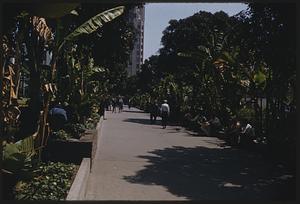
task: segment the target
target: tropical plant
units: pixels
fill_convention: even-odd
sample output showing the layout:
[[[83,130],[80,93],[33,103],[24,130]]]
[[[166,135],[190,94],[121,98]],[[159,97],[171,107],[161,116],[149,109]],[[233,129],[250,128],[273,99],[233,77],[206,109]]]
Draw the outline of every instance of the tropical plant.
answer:
[[[60,44],[58,48],[58,52],[61,49],[65,42],[73,39],[77,36],[84,34],[90,34],[94,32],[98,29],[100,28],[106,23],[111,21],[123,13],[125,8],[124,6],[118,6],[120,7],[113,8],[96,15],[88,20],[77,28],[72,32],[66,36]]]
[[[69,132],[68,134],[65,130],[57,130],[59,131],[52,132],[51,138],[55,139],[64,140],[70,139],[72,136]]]
[[[73,138],[79,139],[81,137],[82,133],[86,132],[85,131],[85,127],[84,125],[79,123],[74,123],[76,124],[69,124],[65,125],[65,128],[64,128],[66,132],[70,134]]]
[[[72,32],[65,37],[61,43],[60,28],[60,22],[58,19],[56,22],[57,25],[55,31],[55,37],[54,41],[53,50],[52,49],[53,55],[51,61],[51,66],[50,83],[53,83],[55,78],[55,74],[57,65],[58,55],[66,41],[69,41],[73,39],[77,36],[85,33],[89,34],[95,31],[99,28],[103,26],[103,24],[108,22],[112,20],[122,14],[124,10],[123,6],[115,8],[105,11],[93,17],[77,28]],[[43,142],[45,134],[45,129],[48,113],[49,105],[51,98],[51,94],[48,93],[50,92],[46,92],[45,95],[45,101],[43,109],[43,119],[42,117],[40,128],[41,126],[40,134]]]
[[[9,176],[11,177],[7,177],[6,182],[8,182],[8,186],[13,185],[14,185],[14,181],[21,179],[25,179],[32,178],[32,174],[31,169],[32,168],[36,166],[38,161],[36,155],[36,150],[34,147],[34,136],[29,136],[31,137],[26,138],[15,143],[3,143],[2,169],[1,167],[2,173],[8,174],[5,176]]]
[[[295,92],[292,84],[295,74],[295,24],[294,19],[295,14],[293,4],[278,5],[268,4],[249,4],[249,9],[231,17],[222,12],[214,13],[200,12],[185,19],[178,20],[171,20],[163,33],[162,44],[159,55],[146,60],[141,73],[136,81],[140,96],[150,95],[163,98],[167,95],[161,90],[169,90],[162,81],[172,75],[177,88],[176,95],[181,110],[176,112],[184,115],[190,114],[191,119],[204,112],[217,112],[222,118],[225,125],[233,115],[251,120],[259,137],[266,134],[275,139],[275,135],[282,134],[284,128],[276,124],[286,124],[287,118],[294,113],[287,113],[285,107],[289,106],[295,111]],[[143,97],[137,97],[135,101],[143,101]],[[292,37],[287,37],[289,32],[293,33]],[[292,12],[288,12],[289,7]],[[289,40],[285,44],[285,39]],[[281,131],[276,131],[278,127]]]
[[[77,168],[74,164],[70,164],[56,163],[50,162],[48,163],[40,163],[37,167],[32,169],[33,170],[34,178],[31,180],[25,180],[19,181],[16,185],[14,189],[14,198],[17,200],[65,200],[68,192],[71,186],[73,178]]]

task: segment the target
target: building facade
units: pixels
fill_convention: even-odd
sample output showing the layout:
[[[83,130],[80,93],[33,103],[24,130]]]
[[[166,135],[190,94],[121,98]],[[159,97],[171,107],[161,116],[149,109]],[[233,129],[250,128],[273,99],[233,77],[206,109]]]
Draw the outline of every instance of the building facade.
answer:
[[[145,10],[144,5],[140,5],[133,8],[130,12],[129,16],[129,20],[133,25],[135,28],[137,33],[136,33],[133,50],[132,50],[128,64],[127,70],[128,76],[132,76],[137,74],[136,73],[140,71],[141,66],[143,62],[143,57],[144,37],[144,30]]]

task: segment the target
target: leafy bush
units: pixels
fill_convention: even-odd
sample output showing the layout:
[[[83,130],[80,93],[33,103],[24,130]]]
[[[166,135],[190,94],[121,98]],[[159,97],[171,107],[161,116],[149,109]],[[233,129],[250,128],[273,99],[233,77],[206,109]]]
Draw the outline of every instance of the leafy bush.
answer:
[[[64,130],[58,130],[60,131],[56,131],[52,133],[53,140],[54,139],[67,140],[67,139],[71,138],[71,135]]]
[[[5,171],[11,173],[9,174],[14,174],[20,177],[29,175],[29,169],[37,162],[34,156],[34,152],[28,153],[22,151],[22,145],[19,141],[19,143],[8,143],[4,145],[3,150],[2,163],[2,167]]]
[[[94,112],[92,112],[91,117],[87,119],[86,124],[85,122],[85,127],[88,129],[95,129],[97,124],[98,123],[100,119],[100,115],[98,113]]]
[[[36,155],[34,151],[24,151],[30,149],[28,144],[25,145],[24,141],[29,139],[25,139],[20,141],[16,143],[3,143],[2,166],[3,184],[5,188],[3,192],[4,196],[4,199],[13,199],[12,190],[17,182],[18,180],[25,179],[30,179],[33,177],[31,169],[36,166],[38,161]]]
[[[243,107],[245,108],[240,109],[237,114],[237,117],[243,119],[248,119],[246,120],[252,121],[255,116],[255,112],[252,108],[248,107]]]
[[[15,200],[65,200],[66,197],[71,185],[72,180],[77,168],[75,164],[68,164],[49,162],[51,163],[41,163],[38,167],[33,170],[34,178],[28,181],[24,180],[18,182],[14,189]]]
[[[81,135],[81,134],[85,132],[85,126],[83,124],[77,123],[73,123],[75,124],[67,124],[65,127],[65,131],[70,134],[73,138],[79,139]]]
[[[87,99],[85,99],[85,101],[84,99],[80,105],[79,104],[78,112],[81,117],[90,117],[92,112],[93,103]]]

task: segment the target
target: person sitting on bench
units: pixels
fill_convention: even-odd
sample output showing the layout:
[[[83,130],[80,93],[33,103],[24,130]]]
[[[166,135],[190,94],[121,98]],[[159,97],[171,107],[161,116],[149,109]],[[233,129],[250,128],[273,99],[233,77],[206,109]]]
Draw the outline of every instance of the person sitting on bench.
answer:
[[[208,121],[201,124],[201,129],[207,136],[211,136],[216,134],[217,131],[221,130],[222,126],[219,118],[213,113],[211,115],[211,119]]]
[[[246,119],[242,121],[242,126],[240,135],[239,139],[238,144],[245,145],[247,145],[252,144],[255,139],[255,131],[254,129],[248,120],[247,121]]]

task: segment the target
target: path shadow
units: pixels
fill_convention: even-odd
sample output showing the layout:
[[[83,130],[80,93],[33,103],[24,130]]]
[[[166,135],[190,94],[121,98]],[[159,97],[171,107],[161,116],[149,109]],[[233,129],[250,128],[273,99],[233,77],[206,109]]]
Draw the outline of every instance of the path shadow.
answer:
[[[151,124],[150,121],[150,119],[140,118],[129,118],[125,119],[122,121],[127,122],[136,123],[146,125],[155,125],[155,124]],[[156,121],[156,124],[161,124],[160,123],[160,121]]]
[[[121,112],[125,112],[138,113],[147,113],[141,110],[124,110]]]
[[[179,126],[177,127],[171,128],[171,131],[167,132],[170,133],[177,133],[182,132],[180,133],[185,133],[184,136],[189,137],[217,137],[215,136],[210,136],[206,135],[203,131],[197,131],[190,129],[189,129],[185,127],[179,125],[181,124],[175,124],[172,126]]]
[[[125,119],[122,121],[127,122],[136,123],[146,125],[157,125],[161,126],[161,119],[157,119],[155,123],[151,124],[150,119],[140,118],[129,118]],[[168,124],[168,126],[177,126],[174,124]]]
[[[148,185],[158,185],[167,188],[170,193],[181,197],[185,197],[190,200],[225,200],[229,199],[238,200],[255,200],[259,199],[270,200],[294,200],[296,193],[295,178],[286,170],[262,159],[261,156],[244,152],[240,150],[228,148],[226,149],[214,149],[202,147],[190,148],[175,146],[176,147],[155,150],[150,152],[154,156],[142,155],[138,157],[147,160],[150,164],[143,169],[139,171],[134,175],[123,177],[127,182]]]

